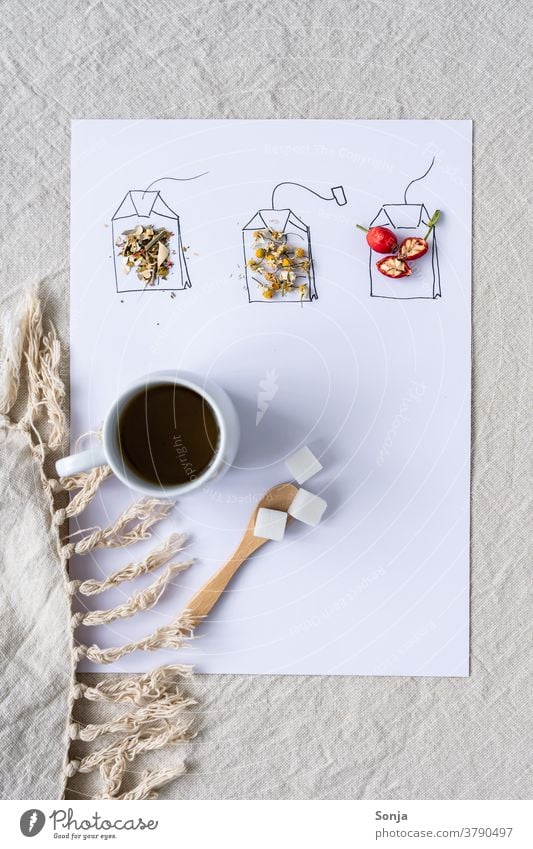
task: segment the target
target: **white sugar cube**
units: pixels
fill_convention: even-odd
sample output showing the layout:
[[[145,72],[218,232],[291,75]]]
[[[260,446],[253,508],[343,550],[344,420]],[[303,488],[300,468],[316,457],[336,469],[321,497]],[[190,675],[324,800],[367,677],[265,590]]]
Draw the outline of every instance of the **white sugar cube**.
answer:
[[[288,512],[292,517],[306,524],[313,526],[318,525],[327,506],[327,502],[322,498],[304,489],[300,488],[297,493],[290,506]]]
[[[279,540],[283,539],[288,516],[286,512],[267,508],[259,508],[254,528],[254,536],[266,539]]]
[[[308,479],[319,472],[323,468],[321,464],[308,447],[304,446],[286,460],[286,464],[291,474],[296,481],[301,484],[305,483]]]

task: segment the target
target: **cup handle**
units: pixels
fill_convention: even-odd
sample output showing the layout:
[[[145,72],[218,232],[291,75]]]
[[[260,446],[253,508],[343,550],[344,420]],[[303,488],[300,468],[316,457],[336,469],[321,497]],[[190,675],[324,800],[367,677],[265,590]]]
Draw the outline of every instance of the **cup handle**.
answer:
[[[60,459],[56,463],[56,471],[59,477],[65,477],[77,474],[105,464],[107,460],[102,446],[99,445],[89,449]]]

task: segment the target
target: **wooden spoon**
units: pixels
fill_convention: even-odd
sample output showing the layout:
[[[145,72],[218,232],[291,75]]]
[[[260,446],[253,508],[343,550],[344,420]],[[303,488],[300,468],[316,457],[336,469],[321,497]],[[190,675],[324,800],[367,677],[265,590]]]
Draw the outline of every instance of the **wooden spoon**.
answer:
[[[189,612],[193,628],[207,616],[237,571],[254,552],[270,540],[254,536],[254,529],[258,510],[262,507],[286,512],[298,491],[297,487],[290,483],[284,483],[271,487],[259,502],[251,515],[245,532],[237,548],[229,559],[196,593],[184,608]],[[287,523],[292,522],[292,517],[288,516]]]

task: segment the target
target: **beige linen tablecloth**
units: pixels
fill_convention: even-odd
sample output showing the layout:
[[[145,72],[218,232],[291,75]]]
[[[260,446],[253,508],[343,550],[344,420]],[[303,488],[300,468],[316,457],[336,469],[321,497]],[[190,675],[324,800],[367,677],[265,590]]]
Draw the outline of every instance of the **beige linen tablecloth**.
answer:
[[[472,555],[472,646],[470,679],[197,676],[192,687],[199,700],[200,735],[191,746],[190,772],[163,790],[162,798],[528,798],[528,760],[531,621],[528,615],[528,510],[531,506],[528,428],[531,300],[530,233],[527,238],[526,183],[531,69],[525,67],[528,5],[524,0],[464,3],[454,0],[395,3],[337,0],[282,1],[152,0],[147,4],[108,0],[32,3],[4,0],[1,62],[2,100],[1,310],[8,309],[25,282],[36,281],[68,352],[69,121],[81,117],[473,118],[475,123]],[[174,752],[152,754],[152,763],[174,763]]]

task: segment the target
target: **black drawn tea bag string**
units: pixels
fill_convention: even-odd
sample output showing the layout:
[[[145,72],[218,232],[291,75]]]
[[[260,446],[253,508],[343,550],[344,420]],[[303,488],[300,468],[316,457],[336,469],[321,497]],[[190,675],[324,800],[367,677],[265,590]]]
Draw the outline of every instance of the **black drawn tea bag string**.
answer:
[[[185,178],[165,177],[159,178],[153,181],[147,186],[142,195],[142,199],[144,199],[145,194],[157,183],[164,181],[171,181],[182,182],[191,181],[199,178],[208,174],[209,172],[208,171],[189,177]]]
[[[409,206],[407,199],[407,192],[414,183],[422,180],[430,173],[435,161],[435,157],[433,157],[429,166],[423,175],[410,181],[404,192],[404,204]],[[428,239],[440,216],[440,210],[436,210],[428,222],[423,221],[424,224],[429,227],[427,232],[424,237],[425,241]]]
[[[178,229],[178,238],[179,267],[183,278],[185,274],[185,284],[178,288],[190,288],[191,285],[188,272],[187,264],[181,238],[181,232],[179,226],[179,219],[176,215],[176,222]],[[199,174],[184,178],[166,177],[159,178],[153,181],[142,191],[141,200],[144,200],[145,196],[151,189],[155,185],[163,181],[184,182],[195,180],[210,173],[207,171]],[[139,297],[141,297],[149,290],[146,286],[141,291]],[[171,297],[175,297],[173,290]]]
[[[423,175],[410,181],[406,187],[404,193],[404,204],[408,205],[407,194],[411,186],[415,183],[424,179],[428,175],[431,170],[433,166],[435,161],[435,157],[434,156],[429,166]]]
[[[276,185],[272,191],[271,204],[272,210],[276,209],[275,204],[275,194],[278,189],[283,186],[288,185],[294,186],[302,188],[321,199],[327,201],[335,200],[338,205],[341,206],[345,205],[347,201],[344,190],[342,186],[336,186],[331,188],[331,197],[325,196],[322,195],[305,185],[290,181],[285,181]]]

